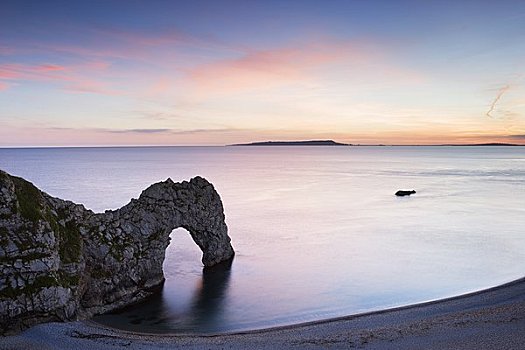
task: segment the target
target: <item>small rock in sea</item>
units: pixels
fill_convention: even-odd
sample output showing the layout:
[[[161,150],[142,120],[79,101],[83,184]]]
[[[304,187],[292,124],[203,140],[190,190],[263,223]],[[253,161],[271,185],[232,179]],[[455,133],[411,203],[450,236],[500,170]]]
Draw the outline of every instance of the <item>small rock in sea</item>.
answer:
[[[399,190],[394,194],[397,196],[411,196],[409,195],[414,194],[417,192],[414,190],[409,190],[411,191],[405,190]]]

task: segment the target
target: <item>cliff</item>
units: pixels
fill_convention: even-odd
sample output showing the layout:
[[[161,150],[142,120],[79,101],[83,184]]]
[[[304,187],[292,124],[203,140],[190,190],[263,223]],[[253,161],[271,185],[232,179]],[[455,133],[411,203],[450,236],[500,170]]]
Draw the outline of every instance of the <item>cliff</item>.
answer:
[[[84,319],[140,300],[154,293],[155,288],[164,282],[162,267],[171,230],[180,227],[186,228],[203,253],[202,262],[207,267],[232,258],[234,254],[227,231],[222,203],[219,195],[208,181],[200,177],[195,177],[188,182],[174,183],[171,179],[151,185],[141,195],[122,208],[101,213],[95,213],[81,205],[53,197],[39,190],[31,183],[21,178],[10,175],[0,170],[0,334],[16,331],[40,322]]]

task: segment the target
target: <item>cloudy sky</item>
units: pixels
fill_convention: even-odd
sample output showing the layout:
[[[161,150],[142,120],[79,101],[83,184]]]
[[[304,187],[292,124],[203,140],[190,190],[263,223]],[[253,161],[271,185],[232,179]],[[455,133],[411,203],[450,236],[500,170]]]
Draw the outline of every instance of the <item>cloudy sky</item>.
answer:
[[[277,1],[53,1],[1,0],[0,5],[0,146],[164,145],[214,145],[267,140],[332,139],[342,142],[401,144],[495,142],[525,143],[525,1],[519,1]]]

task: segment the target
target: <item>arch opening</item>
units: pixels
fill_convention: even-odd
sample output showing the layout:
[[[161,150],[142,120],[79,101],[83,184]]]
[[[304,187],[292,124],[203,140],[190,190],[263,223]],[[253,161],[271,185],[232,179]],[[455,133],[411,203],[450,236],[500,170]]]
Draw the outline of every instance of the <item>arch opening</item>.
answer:
[[[174,230],[170,233],[170,242],[165,250],[166,254],[163,265],[165,280],[158,293],[139,304],[123,308],[94,318],[95,321],[105,325],[131,331],[157,333],[169,332],[202,333],[213,332],[220,328],[226,317],[223,311],[228,299],[228,290],[231,273],[232,259],[212,267],[205,267],[200,261],[203,253],[195,243],[187,230],[181,227]]]

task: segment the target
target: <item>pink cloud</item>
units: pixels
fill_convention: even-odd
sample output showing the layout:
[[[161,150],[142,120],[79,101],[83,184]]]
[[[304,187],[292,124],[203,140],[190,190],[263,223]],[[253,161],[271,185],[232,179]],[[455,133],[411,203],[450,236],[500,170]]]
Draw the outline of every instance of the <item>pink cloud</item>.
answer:
[[[173,86],[172,82],[168,79],[164,78],[160,78],[144,93],[147,95],[153,95],[153,96],[167,93]]]
[[[111,63],[110,62],[102,61],[92,61],[82,64],[82,68],[85,69],[102,71],[108,69],[111,65]]]
[[[8,84],[0,81],[0,91],[6,90],[8,88]]]
[[[87,80],[78,80],[71,83],[72,84],[68,84],[64,87],[68,92],[75,93],[93,93],[105,95],[118,95],[122,93],[117,90],[109,88],[105,83]]]
[[[260,87],[265,87],[304,79],[309,75],[308,70],[312,69],[319,65],[331,62],[341,58],[342,54],[336,50],[325,50],[317,48],[280,48],[268,50],[248,52],[240,57],[213,62],[195,67],[188,72],[188,78],[198,89],[213,90],[228,92]]]
[[[105,70],[110,65],[105,62],[96,61],[82,64],[65,65],[51,64],[26,65],[18,64],[8,64],[0,65],[0,79],[12,81],[36,81],[52,83],[61,85],[65,89],[74,92],[85,92],[105,94],[116,94],[116,91],[107,87],[107,83],[102,81],[98,81],[92,76],[97,72]]]
[[[14,70],[12,65],[0,65],[0,79],[15,79],[19,77],[20,77],[20,75],[15,69]]]
[[[340,71],[349,71],[359,74],[366,68],[372,76],[386,77],[396,80],[416,81],[420,78],[418,74],[414,72],[389,63],[382,51],[364,43],[342,42],[332,41],[325,39],[318,42],[288,47],[264,50],[253,50],[247,51],[239,57],[221,60],[196,66],[187,71],[187,82],[193,87],[197,94],[220,93],[230,93],[245,90],[278,86],[314,79],[331,67],[335,67]],[[342,70],[339,67],[348,67]]]
[[[62,71],[66,69],[66,67],[60,65],[48,64],[44,64],[33,67],[32,66],[32,70],[40,72],[45,72]]]
[[[0,66],[0,79],[25,80],[32,80],[41,79],[53,76],[60,77],[60,75],[53,74],[56,72],[66,71],[66,67],[58,65],[48,64],[34,65],[12,64],[5,64]]]

